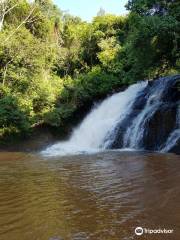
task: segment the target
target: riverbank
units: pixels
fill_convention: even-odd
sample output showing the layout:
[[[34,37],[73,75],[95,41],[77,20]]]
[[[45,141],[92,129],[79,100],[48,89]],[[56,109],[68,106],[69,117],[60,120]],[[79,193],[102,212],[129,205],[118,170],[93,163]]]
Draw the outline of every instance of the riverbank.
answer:
[[[34,130],[30,136],[22,137],[18,138],[14,138],[10,140],[0,144],[0,152],[35,152],[39,151],[44,148],[51,144],[55,143],[59,138],[59,137],[54,134],[53,131],[46,127],[41,127],[43,128],[34,129]]]

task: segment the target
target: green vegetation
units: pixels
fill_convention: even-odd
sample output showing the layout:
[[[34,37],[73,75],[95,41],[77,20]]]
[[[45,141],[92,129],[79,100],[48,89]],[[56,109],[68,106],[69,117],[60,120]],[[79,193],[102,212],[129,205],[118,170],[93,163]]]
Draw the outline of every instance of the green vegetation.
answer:
[[[23,136],[29,134],[34,127],[43,124],[56,127],[64,126],[76,111],[97,99],[115,91],[122,87],[143,79],[152,79],[160,76],[179,72],[180,66],[180,53],[179,49],[180,37],[180,4],[178,0],[129,0],[126,7],[130,11],[128,16],[117,16],[106,14],[101,10],[91,23],[84,22],[80,18],[65,14],[49,0],[37,0],[33,3],[26,0],[3,0],[0,4],[0,139],[5,139],[16,135]]]

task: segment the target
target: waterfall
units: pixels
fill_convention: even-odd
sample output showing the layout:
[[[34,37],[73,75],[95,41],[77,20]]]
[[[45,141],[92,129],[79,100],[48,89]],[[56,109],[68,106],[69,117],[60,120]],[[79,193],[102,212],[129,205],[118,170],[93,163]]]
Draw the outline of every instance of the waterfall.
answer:
[[[178,149],[178,145],[180,140],[179,119],[179,89],[178,85],[180,77],[179,75],[175,76],[162,78],[152,82],[145,81],[134,84],[122,92],[116,93],[106,99],[94,107],[81,123],[79,126],[74,129],[68,141],[62,141],[49,147],[42,152],[43,154],[52,156],[93,152],[106,149],[125,149],[167,151],[171,151],[171,149]]]
[[[174,87],[175,83],[172,78],[163,78],[158,81],[154,83],[152,87],[148,89],[148,92],[146,96],[146,103],[142,111],[140,111],[138,115],[134,119],[131,125],[127,129],[123,137],[123,147],[127,147],[135,149],[144,149],[157,150],[161,150],[162,147],[160,143],[154,144],[152,143],[147,145],[145,144],[146,140],[151,140],[150,137],[153,134],[155,135],[154,141],[156,142],[158,138],[157,129],[155,129],[155,133],[150,134],[154,131],[153,126],[149,127],[153,121],[156,125],[155,128],[159,128],[158,130],[161,135],[161,127],[163,133],[165,126],[161,125],[161,119],[163,125],[163,117],[166,117],[166,111],[170,111],[175,114],[174,118],[174,122],[168,137],[163,151],[167,151],[172,148],[180,136],[180,132],[177,126],[176,130],[173,129],[175,126],[179,124],[179,112],[178,114],[179,107],[179,103],[174,103],[172,98],[171,100],[171,92],[173,95],[175,91],[172,91],[173,87]],[[158,114],[160,115],[158,119],[160,122],[155,122]],[[172,110],[173,108],[176,109],[174,112]],[[159,139],[163,140],[163,137]],[[170,97],[171,101],[168,99]],[[165,109],[162,111],[163,107]],[[167,125],[169,120],[168,118]]]
[[[101,103],[93,108],[91,112],[87,115],[80,125],[74,130],[69,140],[68,141],[60,142],[50,147],[43,151],[43,154],[50,155],[56,155],[73,154],[87,152],[91,152],[96,151],[100,149],[104,149],[105,147],[104,141],[109,131],[110,131],[127,115],[131,108],[139,92],[143,91],[143,89],[147,86],[147,82],[141,82],[136,84],[132,85],[126,90],[124,92],[116,93],[106,99]]]
[[[176,125],[174,130],[172,131],[164,145],[160,147],[161,152],[167,152],[171,150],[172,148],[176,147],[178,148],[177,144],[180,139],[180,104],[178,104],[177,110],[176,121]]]
[[[167,152],[172,149],[178,140],[180,136],[180,129],[175,129],[170,135],[167,140],[164,147],[162,147],[161,152]]]
[[[143,142],[140,141],[143,139],[143,135],[146,128],[146,124],[148,120],[150,120],[156,111],[160,108],[161,104],[162,96],[164,92],[167,88],[167,85],[161,81],[162,82],[158,82],[158,87],[157,85],[152,88],[152,89],[148,91],[147,101],[145,105],[143,110],[139,112],[137,116],[133,121],[133,122],[128,128],[123,138],[123,146],[138,149],[141,148],[139,147],[143,148]]]

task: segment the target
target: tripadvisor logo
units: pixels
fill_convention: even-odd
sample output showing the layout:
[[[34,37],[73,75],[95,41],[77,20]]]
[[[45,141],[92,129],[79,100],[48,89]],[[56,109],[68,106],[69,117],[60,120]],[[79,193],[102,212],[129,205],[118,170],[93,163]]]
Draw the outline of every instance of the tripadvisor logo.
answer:
[[[160,229],[153,229],[138,227],[136,227],[135,230],[135,234],[139,236],[141,236],[143,234],[171,234],[175,231],[172,229],[164,229],[166,228],[162,229],[158,228]]]
[[[135,232],[135,234],[140,236],[141,235],[143,234],[143,228],[141,227],[136,227]]]

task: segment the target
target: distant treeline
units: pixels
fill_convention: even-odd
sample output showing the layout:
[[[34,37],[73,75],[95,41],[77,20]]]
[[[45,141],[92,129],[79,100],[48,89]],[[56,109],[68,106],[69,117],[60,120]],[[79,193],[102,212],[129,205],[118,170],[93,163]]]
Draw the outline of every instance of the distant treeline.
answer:
[[[25,0],[2,0],[0,4],[0,139],[5,139],[11,136],[21,136],[30,133],[33,127],[43,124],[56,127],[64,126],[68,120],[77,110],[96,99],[139,80],[156,78],[160,76],[179,72],[180,66],[180,53],[179,49],[180,39],[180,0],[129,0],[126,7],[129,11],[128,16],[118,16],[106,14],[102,11],[89,23],[63,12],[49,0],[37,0],[33,2]]]

